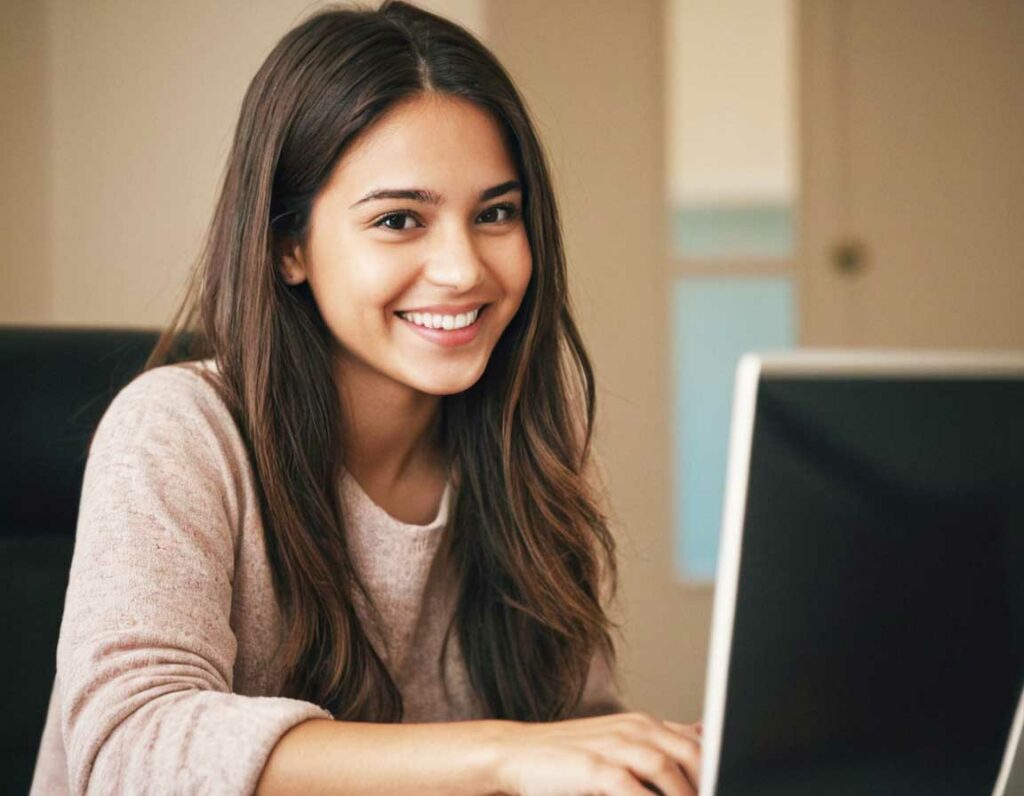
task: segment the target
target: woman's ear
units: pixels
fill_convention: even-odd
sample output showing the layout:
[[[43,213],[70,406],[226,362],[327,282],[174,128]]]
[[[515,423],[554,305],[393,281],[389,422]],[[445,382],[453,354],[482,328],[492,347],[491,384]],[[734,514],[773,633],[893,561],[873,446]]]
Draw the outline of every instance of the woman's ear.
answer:
[[[286,241],[279,248],[280,271],[285,282],[290,285],[299,285],[307,279],[307,273],[304,254],[300,245],[291,241]]]

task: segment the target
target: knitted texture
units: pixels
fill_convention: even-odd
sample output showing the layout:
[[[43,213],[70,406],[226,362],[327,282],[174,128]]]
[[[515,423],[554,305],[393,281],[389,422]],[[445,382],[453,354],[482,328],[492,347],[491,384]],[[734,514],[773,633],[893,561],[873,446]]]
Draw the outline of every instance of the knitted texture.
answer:
[[[32,794],[137,793],[251,794],[272,748],[288,729],[310,718],[332,718],[328,712],[313,703],[280,697],[285,675],[277,653],[283,637],[282,616],[275,597],[252,470],[241,438],[225,404],[196,369],[214,367],[211,361],[155,368],[137,377],[116,396],[96,431],[85,470],[74,551],[58,645],[54,686],[32,786]],[[455,591],[438,553],[453,493],[449,480],[435,520],[424,526],[400,522],[375,504],[347,471],[338,484],[348,522],[348,544],[356,567],[384,621],[379,628],[357,599],[356,612],[404,697],[404,722],[459,721],[487,717],[470,686],[456,632],[451,634],[442,678],[438,664],[443,636],[454,609]],[[579,716],[624,710],[603,657],[594,659]]]

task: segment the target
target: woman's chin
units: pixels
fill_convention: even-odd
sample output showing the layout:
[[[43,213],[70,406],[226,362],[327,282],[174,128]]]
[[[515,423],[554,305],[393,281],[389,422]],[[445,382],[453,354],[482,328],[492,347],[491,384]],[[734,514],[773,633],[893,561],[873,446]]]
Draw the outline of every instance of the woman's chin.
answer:
[[[447,367],[435,366],[435,372],[430,372],[425,363],[421,363],[415,370],[419,371],[406,382],[412,387],[423,393],[438,396],[454,395],[465,391],[472,387],[482,376],[484,368],[479,366],[473,367],[468,364],[461,366],[453,364]]]

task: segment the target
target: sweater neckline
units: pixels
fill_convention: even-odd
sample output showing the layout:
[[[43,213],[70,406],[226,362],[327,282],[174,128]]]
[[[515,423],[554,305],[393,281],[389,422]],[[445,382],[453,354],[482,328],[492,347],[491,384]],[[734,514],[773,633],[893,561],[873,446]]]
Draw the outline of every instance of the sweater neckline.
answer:
[[[427,532],[439,530],[446,525],[453,483],[450,476],[447,480],[440,504],[435,518],[426,524],[413,524],[404,522],[396,518],[372,500],[355,478],[346,468],[342,467],[342,485],[346,492],[355,503],[360,506],[387,526],[409,532]]]

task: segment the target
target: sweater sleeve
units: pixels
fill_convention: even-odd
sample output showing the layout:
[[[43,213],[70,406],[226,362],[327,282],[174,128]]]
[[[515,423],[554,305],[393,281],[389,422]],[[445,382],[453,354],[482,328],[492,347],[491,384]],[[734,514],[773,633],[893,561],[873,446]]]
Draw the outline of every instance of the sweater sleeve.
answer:
[[[241,526],[243,467],[240,438],[215,390],[196,373],[179,366],[167,366],[143,373],[119,393],[102,419],[91,445],[83,483],[75,546],[57,652],[61,722],[72,794],[161,792],[242,794],[253,791],[270,751],[284,731],[309,718],[330,718],[330,714],[312,703],[283,698],[243,696],[232,692],[236,642],[230,623],[235,553]]]

